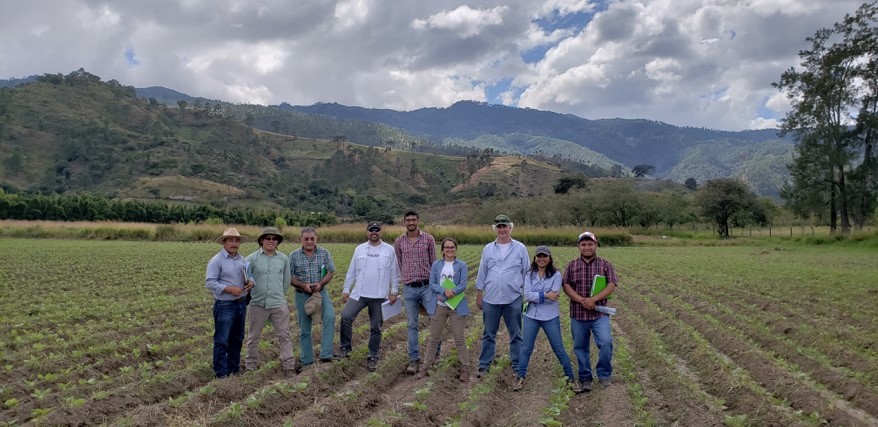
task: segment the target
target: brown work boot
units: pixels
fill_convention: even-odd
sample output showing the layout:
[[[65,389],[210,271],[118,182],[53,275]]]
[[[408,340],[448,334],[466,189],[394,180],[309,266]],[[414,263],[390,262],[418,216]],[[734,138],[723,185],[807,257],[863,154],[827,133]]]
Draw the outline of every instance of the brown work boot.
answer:
[[[419,364],[420,366],[419,360],[414,360],[409,362],[406,368],[406,373],[410,375],[414,375],[418,373],[419,371]]]
[[[459,375],[458,378],[460,382],[465,383],[469,382],[470,380],[470,372],[468,367],[461,367],[459,371]]]

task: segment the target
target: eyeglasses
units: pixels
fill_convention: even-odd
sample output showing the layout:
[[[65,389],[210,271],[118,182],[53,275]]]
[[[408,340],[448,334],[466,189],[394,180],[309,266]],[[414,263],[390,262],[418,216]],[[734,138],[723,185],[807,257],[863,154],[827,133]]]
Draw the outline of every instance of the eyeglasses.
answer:
[[[444,250],[456,250],[456,247],[443,247]]]
[[[277,237],[271,236],[267,236],[263,238],[263,241],[278,241],[279,239]]]

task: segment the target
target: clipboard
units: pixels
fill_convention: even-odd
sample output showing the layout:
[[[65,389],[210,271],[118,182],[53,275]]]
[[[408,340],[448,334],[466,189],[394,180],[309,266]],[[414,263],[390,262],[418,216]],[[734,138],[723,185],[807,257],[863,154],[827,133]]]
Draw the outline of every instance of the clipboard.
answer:
[[[383,321],[386,321],[391,318],[401,313],[403,308],[402,298],[397,298],[396,302],[392,305],[389,300],[382,303],[381,308]]]
[[[456,310],[457,307],[464,297],[464,293],[461,293],[449,298],[444,301],[452,310]],[[442,283],[442,288],[452,290],[456,288],[456,286],[452,280],[447,277]]]

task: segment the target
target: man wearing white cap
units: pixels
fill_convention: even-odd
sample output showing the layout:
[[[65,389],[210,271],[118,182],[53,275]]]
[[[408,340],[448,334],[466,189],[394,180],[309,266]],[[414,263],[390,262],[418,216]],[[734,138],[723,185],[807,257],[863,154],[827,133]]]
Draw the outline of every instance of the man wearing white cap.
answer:
[[[213,310],[214,324],[215,328],[213,350],[213,369],[217,378],[223,378],[240,372],[240,357],[244,338],[247,304],[246,297],[254,284],[247,262],[238,252],[239,247],[244,238],[235,228],[229,228],[215,241],[224,247],[208,262],[206,274],[206,286],[215,300]]]
[[[578,248],[581,255],[567,264],[562,280],[564,292],[571,298],[570,307],[571,329],[574,346],[574,353],[577,359],[579,387],[573,389],[577,392],[591,391],[593,378],[592,374],[589,347],[592,333],[599,353],[595,372],[602,387],[610,387],[612,371],[611,361],[613,348],[609,315],[597,311],[594,307],[607,305],[607,299],[614,291],[618,282],[612,263],[596,255],[598,240],[592,232],[584,232],[578,236]],[[597,274],[606,278],[606,287],[596,295],[591,295],[592,285]]]

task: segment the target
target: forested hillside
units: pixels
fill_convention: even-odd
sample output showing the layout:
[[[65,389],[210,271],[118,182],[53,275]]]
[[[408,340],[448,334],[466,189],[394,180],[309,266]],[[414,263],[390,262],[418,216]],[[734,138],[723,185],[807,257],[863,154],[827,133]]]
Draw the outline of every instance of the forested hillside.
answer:
[[[332,119],[266,107],[209,102],[195,98],[171,106],[135,96],[135,89],[80,70],[67,75],[43,75],[35,82],[0,90],[0,182],[9,191],[29,190],[44,193],[67,193],[88,192],[118,198],[164,200],[179,203],[210,203],[218,207],[281,207],[309,211],[322,211],[355,218],[391,218],[402,207],[444,204],[493,196],[506,197],[551,193],[556,181],[569,172],[535,160],[513,159],[498,162],[492,150],[467,150],[468,155],[459,157],[399,150],[419,143],[417,138],[385,125]],[[299,137],[299,133],[327,138]],[[275,132],[260,131],[258,127],[268,127]],[[358,138],[369,143],[360,146]]]

